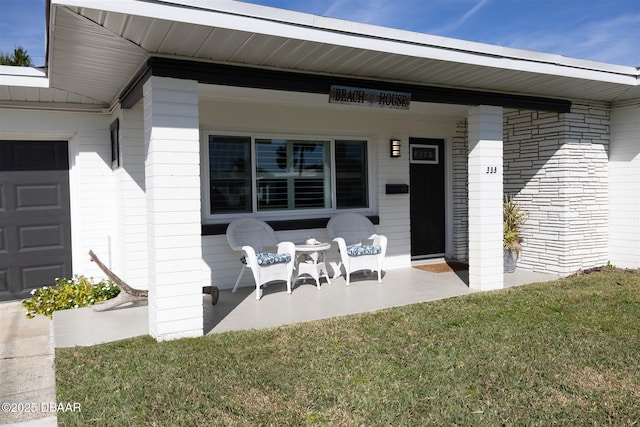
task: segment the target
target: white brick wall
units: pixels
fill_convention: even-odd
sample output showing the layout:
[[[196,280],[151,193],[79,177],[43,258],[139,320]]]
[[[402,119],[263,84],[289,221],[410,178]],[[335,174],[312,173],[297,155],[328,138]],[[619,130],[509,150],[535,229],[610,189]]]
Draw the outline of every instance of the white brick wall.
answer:
[[[468,193],[469,207],[468,211],[469,231],[469,285],[471,289],[486,290],[503,288],[502,212],[502,200],[503,180],[502,176],[503,148],[502,134],[503,122],[501,107],[479,106],[469,108],[468,126],[469,132],[468,177]]]
[[[144,85],[145,170],[146,205],[147,215],[147,243],[149,294],[149,333],[159,340],[198,336],[203,334],[201,285],[202,267],[200,197],[200,149],[198,125],[198,82],[166,78],[152,77]]]

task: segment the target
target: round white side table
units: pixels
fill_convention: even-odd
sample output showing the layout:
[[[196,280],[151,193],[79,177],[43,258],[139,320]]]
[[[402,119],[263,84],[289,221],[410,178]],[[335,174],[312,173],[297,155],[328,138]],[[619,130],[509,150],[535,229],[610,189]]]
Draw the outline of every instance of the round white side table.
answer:
[[[317,289],[320,290],[320,276],[325,278],[330,285],[330,281],[325,262],[325,251],[331,248],[331,243],[319,243],[314,245],[306,244],[295,244],[296,254],[296,267],[297,275],[294,283],[301,279],[304,274],[312,277],[316,281]]]

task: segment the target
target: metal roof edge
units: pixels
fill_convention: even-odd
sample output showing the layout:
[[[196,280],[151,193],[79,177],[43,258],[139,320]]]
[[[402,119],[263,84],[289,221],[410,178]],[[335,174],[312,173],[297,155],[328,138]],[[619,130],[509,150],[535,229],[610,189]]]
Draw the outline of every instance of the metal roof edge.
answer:
[[[51,87],[45,68],[28,67],[14,66],[0,65],[0,86],[15,86],[22,87],[45,88]]]
[[[210,0],[142,0],[168,4],[175,6],[193,7],[207,10],[237,14],[241,14],[259,19],[265,19],[277,21],[282,23],[307,26],[322,29],[366,36],[420,44],[492,56],[511,58],[586,69],[640,76],[640,67],[634,67],[601,62],[536,51],[477,42],[375,25],[322,16],[265,6],[247,3],[237,0],[219,0],[212,4]]]
[[[0,100],[0,110],[4,109],[19,110],[48,111],[74,112],[85,113],[98,113],[102,114],[109,113],[109,109],[102,105],[94,104],[83,104],[64,102],[49,102],[11,101],[4,101]]]

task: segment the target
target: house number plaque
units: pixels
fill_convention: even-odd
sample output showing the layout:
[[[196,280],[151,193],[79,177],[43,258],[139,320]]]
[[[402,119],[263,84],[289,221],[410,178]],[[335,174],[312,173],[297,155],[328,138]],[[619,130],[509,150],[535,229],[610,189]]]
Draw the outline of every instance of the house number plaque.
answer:
[[[439,148],[437,145],[415,144],[411,144],[410,149],[410,163],[435,164],[439,164]]]

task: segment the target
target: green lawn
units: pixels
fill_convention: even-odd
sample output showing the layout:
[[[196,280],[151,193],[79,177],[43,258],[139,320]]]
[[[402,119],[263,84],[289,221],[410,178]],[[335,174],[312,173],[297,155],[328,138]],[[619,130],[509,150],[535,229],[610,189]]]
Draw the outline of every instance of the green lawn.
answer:
[[[286,426],[315,425],[339,426],[510,425],[637,425],[640,418],[640,271],[614,271],[594,273],[547,283],[471,295],[359,315],[257,331],[237,332],[159,343],[147,336],[93,347],[56,350],[56,382],[58,403],[80,402],[81,412],[58,412],[59,425],[147,425],[263,425]]]

